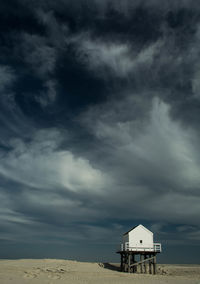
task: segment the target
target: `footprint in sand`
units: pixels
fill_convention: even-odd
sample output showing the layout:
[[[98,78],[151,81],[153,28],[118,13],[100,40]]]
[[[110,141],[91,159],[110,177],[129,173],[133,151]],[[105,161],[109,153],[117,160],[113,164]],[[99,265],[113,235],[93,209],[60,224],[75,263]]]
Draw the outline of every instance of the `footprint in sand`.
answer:
[[[24,278],[27,278],[32,279],[37,277],[37,275],[32,273],[25,272]]]
[[[58,269],[58,272],[61,273],[65,273],[67,271],[63,269]]]
[[[48,275],[48,279],[49,278],[56,280],[61,279],[61,277],[62,276],[53,274],[51,275],[52,274]]]
[[[44,271],[40,268],[37,268],[33,271],[38,274],[43,272]]]

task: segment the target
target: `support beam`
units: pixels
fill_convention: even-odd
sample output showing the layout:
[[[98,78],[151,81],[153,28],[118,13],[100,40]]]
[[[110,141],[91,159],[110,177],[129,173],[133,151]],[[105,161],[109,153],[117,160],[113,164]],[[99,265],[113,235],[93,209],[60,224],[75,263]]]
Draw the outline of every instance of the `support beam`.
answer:
[[[153,259],[155,257],[151,257],[150,255],[150,257],[136,263],[131,264],[131,268],[132,266],[136,266],[141,263],[147,262]]]
[[[156,264],[156,255],[154,256],[153,265],[153,274],[156,274],[157,273]]]
[[[149,274],[152,274],[152,259],[151,254],[148,260],[149,260]]]
[[[139,252],[125,251],[121,251],[120,254],[121,261],[120,265],[121,271],[130,273],[133,272],[147,273],[152,274],[156,274],[156,252]],[[136,260],[136,256],[139,256],[139,261]]]
[[[128,254],[128,273],[130,273],[131,268],[130,264],[131,266],[131,254]]]
[[[143,256],[144,255],[140,254],[140,273],[143,273]]]
[[[133,273],[137,272],[137,266],[131,266],[132,270]],[[132,264],[136,263],[135,262],[135,254],[132,254]]]
[[[146,253],[144,256],[144,273],[147,273],[146,266]]]

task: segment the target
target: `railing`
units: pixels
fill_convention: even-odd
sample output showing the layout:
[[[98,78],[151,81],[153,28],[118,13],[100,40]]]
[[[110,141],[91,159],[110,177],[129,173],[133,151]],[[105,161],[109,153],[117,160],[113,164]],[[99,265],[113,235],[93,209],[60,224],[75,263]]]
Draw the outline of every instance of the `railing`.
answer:
[[[161,252],[162,251],[161,244],[162,243],[154,243],[154,251],[157,252]]]
[[[130,247],[128,242],[124,243],[126,244],[121,244],[120,250],[123,251],[142,251],[146,252],[144,251],[157,252],[161,252],[161,243],[154,243],[153,246],[134,246],[133,248],[131,245]]]

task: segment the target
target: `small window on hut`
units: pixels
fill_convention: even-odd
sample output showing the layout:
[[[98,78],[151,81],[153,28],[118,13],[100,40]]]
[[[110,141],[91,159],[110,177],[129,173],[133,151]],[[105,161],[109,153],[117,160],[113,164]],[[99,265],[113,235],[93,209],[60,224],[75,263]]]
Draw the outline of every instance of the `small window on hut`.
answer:
[[[144,241],[140,240],[140,244],[142,244],[142,242]]]

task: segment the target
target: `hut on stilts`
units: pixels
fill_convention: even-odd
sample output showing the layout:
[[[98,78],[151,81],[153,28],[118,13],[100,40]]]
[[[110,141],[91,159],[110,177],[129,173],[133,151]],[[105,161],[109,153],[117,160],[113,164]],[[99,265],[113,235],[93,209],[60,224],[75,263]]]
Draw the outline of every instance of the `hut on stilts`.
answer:
[[[126,272],[133,273],[138,272],[143,273],[156,274],[156,255],[161,252],[161,243],[154,243],[153,237],[153,233],[142,225],[138,225],[127,232],[123,236],[123,241],[117,253],[119,253],[121,257],[121,271]]]

